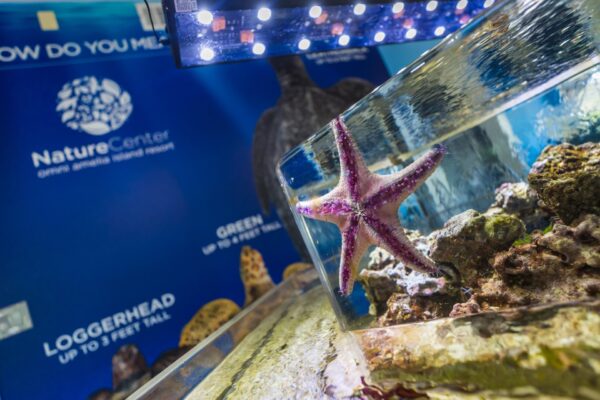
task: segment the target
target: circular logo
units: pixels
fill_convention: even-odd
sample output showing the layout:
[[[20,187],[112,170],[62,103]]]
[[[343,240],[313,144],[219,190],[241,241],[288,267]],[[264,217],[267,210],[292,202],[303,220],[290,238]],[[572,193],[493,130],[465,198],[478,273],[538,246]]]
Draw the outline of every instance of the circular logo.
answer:
[[[58,93],[56,111],[61,114],[61,121],[69,128],[96,136],[104,135],[121,127],[125,122],[131,113],[133,108],[130,95],[119,86],[115,81],[108,79],[99,80],[91,75],[66,83]]]

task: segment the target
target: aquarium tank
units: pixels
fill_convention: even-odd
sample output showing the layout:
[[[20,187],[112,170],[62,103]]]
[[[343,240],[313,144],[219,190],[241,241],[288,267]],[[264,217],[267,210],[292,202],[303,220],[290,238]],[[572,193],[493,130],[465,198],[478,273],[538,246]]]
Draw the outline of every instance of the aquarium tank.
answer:
[[[600,0],[515,0],[500,2],[409,65],[288,154],[280,161],[277,172],[298,224],[342,327],[350,330],[393,325],[557,302],[582,301],[600,295]]]

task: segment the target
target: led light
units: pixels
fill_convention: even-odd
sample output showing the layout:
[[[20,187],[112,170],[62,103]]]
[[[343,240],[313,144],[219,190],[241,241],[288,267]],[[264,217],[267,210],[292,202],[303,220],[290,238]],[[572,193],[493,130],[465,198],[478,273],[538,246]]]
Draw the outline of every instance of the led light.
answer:
[[[265,53],[266,49],[266,47],[263,43],[259,42],[258,42],[253,45],[252,50],[253,54],[257,55],[261,55]]]
[[[441,26],[439,26],[435,29],[434,33],[436,36],[440,36],[444,34],[445,32],[445,27]]]
[[[457,3],[456,8],[456,9],[461,10],[465,9],[467,7],[468,3],[468,1],[466,0],[461,0]]]
[[[298,42],[298,48],[301,50],[306,50],[310,47],[311,43],[310,39],[304,38]]]
[[[344,34],[340,36],[338,40],[339,45],[344,46],[348,45],[350,41],[350,36],[346,34]]]
[[[322,12],[322,7],[318,6],[319,5],[315,5],[309,8],[309,15],[310,17],[315,19],[321,16]]]
[[[377,42],[381,42],[385,39],[386,35],[383,31],[378,31],[374,36],[374,41]]]
[[[269,20],[271,17],[272,13],[270,9],[266,7],[260,7],[257,13],[257,18],[262,21],[264,22]]]
[[[359,3],[358,3],[354,6],[353,11],[353,13],[358,16],[364,14],[366,10],[366,8],[365,4]]]
[[[495,1],[493,0],[486,0],[483,5],[484,8],[488,8],[492,6],[493,5]]]
[[[210,61],[215,57],[215,53],[214,50],[209,47],[202,47],[200,53],[200,58],[204,61]]]
[[[416,35],[417,34],[417,30],[413,28],[409,28],[405,35],[405,38],[409,39],[413,39]]]
[[[430,1],[426,4],[426,10],[430,12],[434,11],[438,6],[438,2],[434,0]]]
[[[210,11],[206,10],[202,10],[197,13],[197,21],[201,24],[205,25],[209,25],[212,23],[213,19],[213,15]]]
[[[393,4],[392,8],[392,12],[395,14],[402,12],[404,9],[404,3],[402,2],[397,2]]]

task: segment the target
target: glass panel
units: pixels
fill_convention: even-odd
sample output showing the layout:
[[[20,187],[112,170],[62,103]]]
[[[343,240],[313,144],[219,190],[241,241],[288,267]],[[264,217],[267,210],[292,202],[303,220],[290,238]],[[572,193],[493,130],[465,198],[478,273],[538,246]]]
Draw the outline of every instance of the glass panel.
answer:
[[[441,164],[424,184],[404,201],[397,212],[403,227],[420,231],[421,252],[427,254],[432,238],[424,236],[441,227],[452,217],[471,208],[484,213],[497,197],[496,189],[506,182],[526,182],[530,168],[547,144],[598,142],[600,114],[599,88],[600,4],[597,0],[552,1],[517,0],[502,2],[427,53],[342,114],[342,119],[369,171],[382,175],[398,172],[436,144],[443,144],[448,150]],[[376,325],[375,318],[385,312],[385,304],[370,304],[363,285],[357,282],[350,296],[341,295],[338,276],[342,239],[340,231],[334,224],[303,217],[296,213],[296,219],[341,323],[345,329],[357,329]],[[293,209],[299,201],[312,199],[330,192],[340,181],[339,153],[329,124],[283,158],[279,166],[280,179]],[[465,299],[477,284],[468,281],[468,273],[455,265],[438,265],[448,275],[460,273],[463,279],[461,299]],[[362,259],[360,268],[364,269],[372,258],[372,267],[380,261],[372,246]],[[527,232],[540,227],[527,221]]]
[[[208,337],[130,396],[128,400],[157,399],[179,399],[184,397],[209,375],[242,340],[250,332],[268,316],[286,302],[294,301],[299,295],[318,285],[317,274],[313,268],[296,273],[237,315]]]

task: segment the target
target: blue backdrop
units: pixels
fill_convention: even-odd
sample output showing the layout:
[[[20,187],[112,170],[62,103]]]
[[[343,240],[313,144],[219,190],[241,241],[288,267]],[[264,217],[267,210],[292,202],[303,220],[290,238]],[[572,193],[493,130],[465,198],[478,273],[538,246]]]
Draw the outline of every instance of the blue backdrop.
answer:
[[[262,251],[273,278],[279,282],[284,266],[299,259],[282,228],[207,254],[218,241],[217,227],[260,214],[251,172],[251,145],[255,124],[264,110],[276,104],[280,90],[268,62],[260,61],[176,71],[168,49],[157,46],[151,34],[143,30],[133,2],[72,3],[0,4],[0,125],[2,141],[0,156],[0,308],[26,300],[34,328],[0,340],[0,398],[5,399],[81,399],[98,388],[111,386],[111,357],[121,344],[136,343],[150,365],[163,350],[176,347],[181,329],[199,307],[215,298],[228,297],[243,305],[243,290],[239,275],[239,250],[246,243]],[[129,337],[113,339],[88,354],[78,353],[70,360],[56,345],[66,346],[65,334],[71,337],[74,331],[167,293],[174,295],[175,303],[166,310],[170,319],[150,327],[143,326]],[[347,61],[321,65],[305,60],[315,82],[326,87],[349,75],[365,78],[378,85],[389,76],[376,50]],[[36,13],[41,10],[54,11],[60,27],[57,31],[41,31]],[[102,157],[68,161],[66,153],[92,145]],[[140,136],[158,133],[162,141],[148,144]],[[103,120],[102,113],[123,118],[115,123]],[[132,143],[131,152],[118,149],[125,139]],[[274,216],[263,216],[264,224],[276,223]],[[126,152],[131,159],[117,161]],[[68,103],[75,97],[80,103]]]

